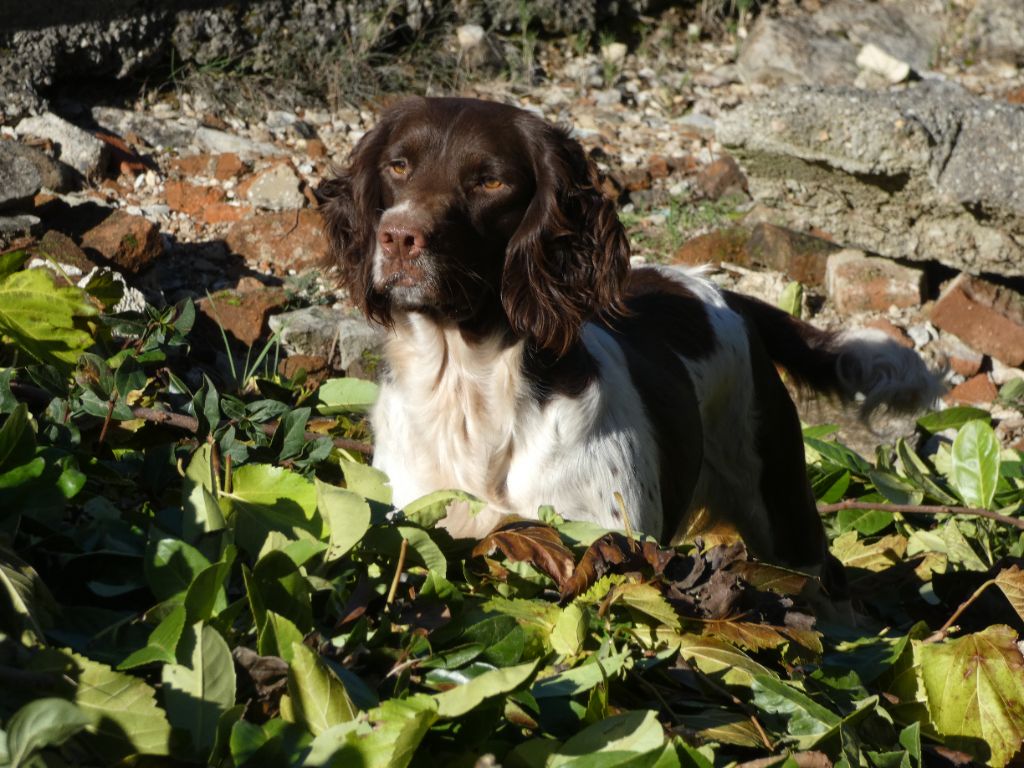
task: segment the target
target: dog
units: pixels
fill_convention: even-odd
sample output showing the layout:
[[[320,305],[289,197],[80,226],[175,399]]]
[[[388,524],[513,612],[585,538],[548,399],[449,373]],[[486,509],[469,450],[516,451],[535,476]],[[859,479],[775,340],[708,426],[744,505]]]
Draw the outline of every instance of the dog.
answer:
[[[514,106],[465,98],[409,98],[391,106],[357,143],[346,167],[319,188],[331,254],[351,295],[370,319],[390,328],[378,401],[371,415],[375,438],[374,465],[389,475],[397,507],[438,489],[461,488],[487,502],[482,514],[450,513],[446,523],[455,536],[483,536],[505,514],[536,518],[541,505],[551,505],[561,516],[645,533],[671,544],[708,526],[729,524],[758,558],[820,576],[828,560],[827,541],[806,476],[800,419],[776,366],[802,385],[849,400],[860,397],[865,415],[881,406],[908,411],[928,405],[937,394],[937,381],[917,355],[876,332],[829,334],[756,299],[720,290],[699,271],[630,266],[630,248],[613,203],[602,194],[594,165],[568,131]]]

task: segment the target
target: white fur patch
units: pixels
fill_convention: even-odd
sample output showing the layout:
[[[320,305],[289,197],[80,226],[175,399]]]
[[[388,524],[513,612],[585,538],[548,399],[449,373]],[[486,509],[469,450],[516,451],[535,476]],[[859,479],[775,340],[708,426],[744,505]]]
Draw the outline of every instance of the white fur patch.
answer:
[[[943,391],[941,379],[930,371],[916,352],[900,345],[879,329],[859,329],[844,333],[839,339],[837,375],[846,394],[860,401],[862,414],[867,416],[883,405],[901,412],[914,412],[932,406]]]

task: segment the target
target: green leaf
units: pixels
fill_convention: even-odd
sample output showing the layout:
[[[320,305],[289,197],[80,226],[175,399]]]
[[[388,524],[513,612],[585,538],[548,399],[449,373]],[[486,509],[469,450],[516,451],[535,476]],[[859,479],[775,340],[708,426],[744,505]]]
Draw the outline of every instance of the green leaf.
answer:
[[[370,525],[371,511],[366,499],[352,491],[327,484],[317,479],[315,482],[318,511],[330,531],[329,547],[325,555],[325,560],[331,561],[340,558],[362,539]]]
[[[531,694],[537,699],[570,697],[587,691],[618,676],[626,666],[630,651],[626,649],[620,653],[602,658],[595,654],[588,656],[585,662],[576,667],[536,681],[531,689]]]
[[[970,506],[990,509],[999,477],[1000,453],[999,443],[994,431],[985,421],[973,420],[961,427],[953,443],[952,456],[951,482],[965,503]]]
[[[757,676],[753,682],[753,705],[764,711],[785,718],[787,731],[795,737],[823,735],[841,723],[842,717],[819,704],[808,696],[785,682],[773,677]],[[804,749],[814,742],[800,744]]]
[[[665,742],[664,732],[654,711],[636,710],[610,717],[593,724],[569,739],[549,757],[546,766],[552,768],[597,768],[631,765],[644,766],[654,763],[633,763],[632,758],[654,752],[660,753]]]
[[[980,762],[999,767],[1005,765],[1020,751],[1024,733],[1024,663],[1015,632],[1005,625],[994,625],[980,632],[940,643],[914,642],[914,649],[931,719],[938,732],[948,737],[947,743],[972,755]]]
[[[950,429],[958,429],[968,422],[975,420],[983,420],[986,424],[990,418],[990,414],[983,409],[966,406],[958,406],[926,414],[917,420],[917,424],[926,431],[933,434]]]
[[[293,409],[287,412],[280,421],[273,435],[271,445],[271,451],[275,453],[278,461],[283,461],[300,455],[306,443],[305,434],[305,428],[311,412],[309,407]]]
[[[623,583],[614,588],[610,602],[619,601],[672,629],[679,630],[681,626],[679,616],[658,589],[650,584],[630,583]]]
[[[219,716],[235,703],[235,673],[231,651],[219,632],[210,626],[198,624],[188,629],[194,636],[195,641],[190,665],[168,664],[162,668],[163,694],[168,718],[172,726],[188,732],[198,756],[205,758],[214,744]]]
[[[201,572],[210,566],[209,560],[196,549],[180,539],[166,538],[149,543],[144,561],[144,569],[147,583],[159,601],[166,600],[187,590]]]
[[[229,577],[234,554],[232,550],[226,553],[226,559],[212,565],[200,572],[189,586],[185,594],[184,603],[189,624],[210,619],[227,607],[225,583]]]
[[[353,378],[336,378],[325,381],[318,390],[318,412],[323,415],[333,415],[349,412],[365,412],[375,403],[379,392],[379,387],[371,381]]]
[[[563,656],[573,656],[580,652],[587,633],[588,622],[586,612],[575,603],[571,603],[563,609],[556,623],[550,639],[553,651]]]
[[[362,768],[407,768],[427,731],[437,718],[434,699],[424,695],[416,695],[403,699],[393,699],[386,701],[368,714],[369,723],[350,722],[334,726],[316,737],[306,759],[305,765],[328,765],[337,767],[358,766]]]
[[[410,503],[403,508],[404,517],[409,521],[426,528],[432,527],[447,516],[449,508],[452,504],[465,504],[470,515],[475,515],[486,506],[485,502],[465,492],[452,490],[441,490],[426,495]]]
[[[176,648],[184,630],[186,619],[186,610],[184,604],[179,604],[174,607],[154,629],[150,635],[146,646],[133,653],[118,665],[119,670],[128,669],[146,664],[160,662],[173,665],[176,661]]]
[[[28,251],[22,250],[16,250],[0,254],[0,278],[4,278],[21,269],[28,259],[29,255]]]
[[[389,480],[383,472],[368,465],[355,462],[343,458],[338,460],[345,477],[346,488],[370,500],[390,505],[392,501],[392,491]]]
[[[29,763],[29,759],[37,750],[50,746],[58,746],[91,723],[91,719],[71,702],[58,698],[42,698],[31,702],[22,707],[12,716],[7,724],[7,734],[8,764],[9,768],[16,768]]]
[[[539,660],[515,666],[491,670],[461,685],[436,695],[437,709],[438,715],[443,718],[455,718],[470,712],[486,699],[511,692],[526,684],[533,676],[539,664]]]
[[[289,663],[293,662],[293,646],[302,643],[303,635],[294,624],[286,618],[271,611],[266,611],[263,623],[258,627],[257,648],[260,655],[268,655],[279,656]]]
[[[288,674],[288,689],[297,718],[315,735],[319,735],[331,727],[354,719],[358,713],[340,679],[320,661],[316,653],[301,643],[294,643],[292,647],[293,652]]]
[[[97,314],[97,310],[81,289],[74,287],[57,287],[50,273],[43,269],[31,269],[13,273],[0,280],[0,334],[37,362],[67,371],[93,343],[91,335],[74,327],[74,317],[89,317]]]
[[[447,561],[440,549],[427,531],[409,526],[398,526],[397,530],[402,537],[408,541],[411,548],[422,560],[428,569],[443,576],[447,571]]]
[[[923,492],[893,473],[879,470],[868,471],[868,478],[878,491],[891,503],[905,505],[920,505],[923,499]]]
[[[109,764],[131,754],[169,755],[170,726],[164,712],[156,706],[155,690],[141,679],[115,671],[105,665],[74,653],[69,653],[78,672],[74,702],[93,720],[90,729],[96,736],[94,746]]]
[[[792,281],[787,284],[779,298],[778,304],[779,308],[796,318],[800,318],[802,311],[803,287],[798,281]]]
[[[746,687],[752,686],[756,677],[773,676],[772,672],[730,644],[714,638],[688,634],[677,636],[680,655],[710,677],[724,684]]]
[[[266,537],[271,531],[278,531],[297,539],[297,530],[305,530],[320,539],[324,527],[316,512],[316,490],[313,483],[300,475],[283,468],[264,464],[248,464],[234,470],[232,492],[223,494],[229,501],[228,520],[239,546],[252,555],[259,552]]]

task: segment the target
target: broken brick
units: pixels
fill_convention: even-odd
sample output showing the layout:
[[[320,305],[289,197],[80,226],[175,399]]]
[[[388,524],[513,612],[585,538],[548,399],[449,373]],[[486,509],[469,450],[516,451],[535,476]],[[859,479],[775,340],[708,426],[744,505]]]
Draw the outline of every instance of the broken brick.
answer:
[[[844,250],[829,256],[826,269],[826,290],[837,311],[843,314],[862,311],[884,311],[891,306],[903,308],[917,306],[921,304],[924,279],[924,274],[921,270],[903,266],[885,258],[869,257],[857,250]]]
[[[81,243],[83,250],[96,252],[122,270],[133,274],[142,271],[163,253],[163,243],[157,226],[143,217],[129,214],[123,211],[116,211],[83,235]]]
[[[1024,294],[963,273],[945,287],[932,309],[931,322],[939,328],[955,335],[971,347],[998,360],[1007,365],[1017,367],[1024,364]]]

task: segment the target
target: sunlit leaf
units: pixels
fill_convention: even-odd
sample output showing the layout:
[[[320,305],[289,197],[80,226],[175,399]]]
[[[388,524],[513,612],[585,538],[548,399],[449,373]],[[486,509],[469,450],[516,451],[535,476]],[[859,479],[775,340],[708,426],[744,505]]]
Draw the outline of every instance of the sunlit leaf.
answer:
[[[340,679],[322,663],[313,651],[299,642],[292,645],[292,659],[289,667],[288,688],[297,717],[315,735],[319,735],[333,726],[350,721],[356,716],[357,711]]]
[[[950,479],[959,494],[967,505],[987,509],[991,507],[999,477],[1000,452],[999,443],[994,431],[985,420],[973,420],[961,427],[953,443],[952,452],[952,466]]]
[[[940,733],[948,736],[951,744],[989,765],[1004,766],[1020,751],[1024,734],[1024,663],[1015,632],[1004,625],[995,625],[977,633],[939,643],[915,643],[914,648],[932,722]]]

